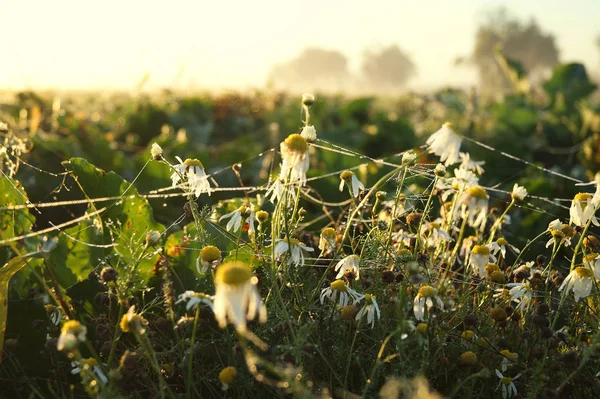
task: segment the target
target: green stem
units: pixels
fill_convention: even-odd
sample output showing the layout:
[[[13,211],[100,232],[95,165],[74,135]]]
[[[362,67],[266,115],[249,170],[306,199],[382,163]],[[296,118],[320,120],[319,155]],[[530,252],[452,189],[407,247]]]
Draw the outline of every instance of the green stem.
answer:
[[[415,247],[413,253],[414,256],[416,256],[418,250],[419,244],[419,238],[421,233],[421,229],[425,219],[426,218],[432,203],[433,195],[438,178],[437,174],[433,181],[433,183],[432,188],[430,193],[424,210],[421,218],[419,222],[418,228],[416,234],[417,239],[416,240]]]
[[[192,372],[193,364],[194,346],[196,333],[200,310],[200,306],[196,306],[196,310],[195,315],[190,344],[190,352],[188,362],[188,371],[186,385],[186,397],[191,399],[191,392]]]
[[[491,243],[493,240],[497,231],[500,227],[505,216],[515,203],[515,199],[512,199],[510,203],[502,214],[495,222],[491,229],[491,233],[487,243]]]

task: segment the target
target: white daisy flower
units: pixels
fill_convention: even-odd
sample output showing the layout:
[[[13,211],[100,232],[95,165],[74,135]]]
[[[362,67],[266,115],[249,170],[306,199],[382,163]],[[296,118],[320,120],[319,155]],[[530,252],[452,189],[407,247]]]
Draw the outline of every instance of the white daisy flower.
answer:
[[[163,155],[163,149],[157,143],[153,143],[151,147],[151,157],[152,155],[153,159],[158,160],[162,159]]]
[[[429,152],[434,154],[440,156],[440,162],[444,163],[446,167],[459,161],[459,152],[462,141],[462,136],[458,135],[452,128],[451,123],[446,122],[441,128],[430,136],[426,142]]]
[[[563,226],[562,221],[561,223],[560,219],[556,219],[549,223],[548,230],[561,230]]]
[[[475,245],[472,249],[469,264],[475,273],[479,274],[481,277],[485,276],[485,268],[488,263],[495,263],[496,259],[494,255],[492,255],[489,246],[483,245]]]
[[[589,268],[594,271],[594,273],[596,280],[600,280],[600,255],[596,253],[591,253],[587,255],[586,255],[583,260],[585,266]]]
[[[340,174],[340,180],[339,190],[342,191],[345,184],[352,190],[352,193],[355,198],[359,195],[360,191],[365,190],[365,186],[360,182],[356,176],[352,171],[346,170]]]
[[[108,384],[108,379],[102,370],[98,365],[96,360],[93,358],[88,359],[76,360],[71,362],[72,369],[70,374],[75,375],[79,374],[83,371],[93,370],[93,372],[97,377],[103,384]]]
[[[459,255],[464,259],[464,263],[468,264],[469,263],[469,259],[473,245],[474,245],[477,238],[477,237],[472,235],[463,239],[459,252]]]
[[[502,386],[502,395],[503,399],[507,399],[517,395],[517,390],[515,385],[513,381],[519,378],[520,374],[512,378],[503,376],[503,375],[500,371],[496,369],[495,373],[500,380],[500,381],[496,390]]]
[[[551,238],[549,240],[546,244],[546,248],[550,247],[555,241],[559,245],[571,246],[571,238],[573,235],[573,230],[571,226],[562,223],[560,229],[549,229],[549,233],[551,234]],[[553,225],[553,223],[550,224]]]
[[[256,287],[258,280],[252,273],[250,267],[244,263],[238,261],[225,263],[218,267],[215,276],[216,292],[214,298],[213,309],[217,322],[221,328],[225,328],[228,322],[234,325],[238,331],[243,332],[246,330],[246,319],[250,320],[258,316],[259,322],[264,323],[267,319],[267,311],[265,306]]]
[[[202,304],[208,305],[212,311],[213,307],[213,297],[210,296],[203,293],[198,293],[188,290],[183,293],[179,295],[177,301],[174,303],[178,304],[182,302],[187,302],[186,309],[188,311]]]
[[[202,248],[199,255],[196,260],[196,267],[199,274],[203,274],[207,272],[209,268],[214,269],[220,264],[222,259],[221,252],[216,246],[209,245]]]
[[[491,253],[495,256],[499,252],[501,253],[503,258],[506,258],[506,254],[507,248],[509,248],[519,255],[520,251],[520,250],[514,246],[510,244],[509,244],[507,240],[503,238],[499,238],[494,242],[490,243],[489,246]]]
[[[526,188],[515,183],[513,187],[513,189],[511,193],[511,196],[514,200],[521,201],[528,195],[528,192]]]
[[[218,222],[220,222],[224,219],[231,218],[227,224],[226,228],[228,232],[229,231],[237,232],[241,226],[245,217],[245,222],[249,223],[249,227],[248,232],[252,234],[255,230],[254,224],[255,218],[253,208],[243,205],[233,211],[220,217]]]
[[[419,290],[414,300],[413,311],[416,319],[420,321],[425,320],[425,312],[426,308],[429,312],[434,305],[436,305],[443,310],[443,303],[441,299],[437,296],[436,291],[432,286],[424,285],[419,288]]]
[[[355,320],[359,320],[366,315],[367,319],[367,323],[371,325],[371,328],[374,328],[375,320],[380,320],[380,310],[377,303],[375,295],[367,294],[364,297],[365,302],[363,306],[357,314]]]
[[[411,243],[412,240],[416,238],[416,235],[403,230],[404,229],[401,229],[396,232],[392,232],[392,238],[394,242],[398,243],[402,243],[405,247],[409,247]]]
[[[468,217],[468,224],[472,227],[483,231],[487,222],[489,205],[488,203],[489,197],[485,190],[480,186],[474,186],[467,189],[462,198],[462,217]]]
[[[575,195],[570,208],[570,223],[577,225],[575,226],[585,227],[590,220],[590,219],[595,226],[600,226],[600,224],[594,215],[594,211],[598,201],[588,193],[580,193]]]
[[[417,154],[412,151],[407,151],[403,153],[402,158],[402,165],[408,165],[412,164],[416,160]]]
[[[341,260],[336,264],[335,269],[338,273],[335,279],[339,279],[349,270],[353,270],[356,275],[355,280],[359,280],[359,256],[355,255],[350,255]]]
[[[336,248],[337,240],[337,235],[335,229],[330,227],[322,229],[320,236],[318,248],[322,251],[320,252],[323,253],[330,250],[334,250]]]
[[[510,288],[509,292],[511,297],[511,301],[517,302],[518,304],[517,308],[524,312],[531,305],[534,291],[530,284],[528,280],[524,280],[527,282],[521,283],[510,283],[506,286]]]
[[[459,152],[459,156],[461,160],[460,169],[478,172],[476,173],[480,175],[484,173],[484,169],[480,166],[485,164],[485,161],[472,161],[469,153]]]
[[[265,194],[266,197],[270,199],[268,200],[273,203],[277,202],[281,200],[286,190],[281,180],[282,179],[275,179],[275,181],[270,185]]]
[[[280,179],[286,182],[293,183],[297,183],[303,186],[306,184],[306,173],[309,167],[309,159],[308,144],[305,138],[298,134],[290,134],[280,145],[280,150],[282,158],[282,162],[280,174]]]
[[[315,250],[314,249],[305,245],[296,238],[286,238],[282,239],[276,239],[277,244],[274,249],[274,253],[275,257],[279,259],[289,253],[288,261],[287,262],[288,266],[295,265],[296,267],[304,265],[304,256],[303,251],[311,252]]]
[[[48,315],[53,325],[57,326],[59,325],[62,318],[62,312],[59,307],[57,307],[51,304],[49,304],[44,306]]]
[[[566,294],[573,290],[576,303],[580,299],[589,296],[594,284],[594,271],[589,268],[580,266],[573,269],[565,279],[559,288],[559,292],[566,288]]]
[[[502,363],[501,364],[501,368],[503,373],[507,371],[508,367],[510,364],[518,359],[518,354],[516,353],[511,352],[507,349],[505,349],[500,351],[500,353],[503,357]]]
[[[437,247],[444,243],[453,241],[449,233],[441,228],[444,219],[439,218],[431,222],[425,223],[422,227],[422,236],[425,240],[426,237],[426,242],[429,247]]]
[[[71,352],[77,348],[79,342],[84,342],[86,338],[87,330],[86,326],[83,325],[77,321],[72,320],[68,321],[62,326],[60,335],[57,342],[57,348],[59,351],[63,351]]]
[[[177,155],[176,159],[179,161],[179,165],[174,166],[176,171],[171,175],[172,182],[172,186],[176,187],[184,176],[187,181],[187,185],[184,187],[189,189],[189,193],[198,197],[203,193],[207,193],[210,197],[211,193],[210,185],[202,163],[196,159],[187,159],[183,162]]]
[[[349,304],[351,299],[353,300],[353,304],[355,304],[365,296],[350,288],[343,280],[334,280],[330,285],[330,287],[323,289],[320,295],[320,301],[322,305],[326,298],[334,302],[337,302],[339,306],[345,306]]]

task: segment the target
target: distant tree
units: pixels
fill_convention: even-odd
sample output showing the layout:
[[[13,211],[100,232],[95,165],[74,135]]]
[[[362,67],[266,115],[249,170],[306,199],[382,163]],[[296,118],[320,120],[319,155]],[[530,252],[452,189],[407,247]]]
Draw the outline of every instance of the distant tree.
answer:
[[[365,83],[372,89],[379,91],[383,90],[387,91],[397,89],[406,85],[407,81],[416,74],[416,67],[408,55],[401,50],[398,45],[392,45],[377,51],[366,51],[363,56],[362,72]]]
[[[285,63],[274,66],[270,73],[269,78],[270,83],[276,86],[282,86],[288,88],[319,89],[319,90],[328,89],[338,90],[343,87],[349,76],[346,57],[338,51],[315,48],[307,48],[297,57]]]
[[[554,36],[549,33],[544,33],[534,18],[525,24],[509,16],[505,9],[501,8],[490,14],[484,24],[480,26],[476,34],[475,45],[470,60],[478,69],[481,84],[488,89],[506,88],[508,82],[496,57],[497,51],[501,51],[504,56],[520,63],[528,74],[530,79],[535,79],[546,74],[559,63],[559,55]]]

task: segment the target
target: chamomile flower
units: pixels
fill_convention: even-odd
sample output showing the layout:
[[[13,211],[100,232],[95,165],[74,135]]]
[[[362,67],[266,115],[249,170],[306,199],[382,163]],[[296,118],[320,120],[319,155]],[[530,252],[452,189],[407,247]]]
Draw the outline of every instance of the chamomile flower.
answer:
[[[336,280],[331,283],[329,287],[325,288],[321,291],[320,298],[320,303],[323,304],[326,298],[331,301],[337,302],[339,306],[345,306],[349,304],[351,299],[354,305],[365,296],[350,288],[345,281],[341,280]]]
[[[83,373],[89,374],[90,369],[95,374],[100,381],[104,384],[108,383],[108,379],[102,370],[98,365],[96,360],[93,358],[87,358],[89,359],[76,360],[71,362],[72,369],[70,374],[75,375]]]
[[[507,399],[517,395],[517,390],[515,385],[513,381],[519,378],[520,374],[512,378],[510,377],[505,377],[500,371],[496,369],[495,373],[500,380],[500,381],[496,390],[502,386],[502,395],[503,399]]]
[[[355,279],[358,280],[359,278],[359,256],[355,255],[349,255],[343,259],[338,262],[335,267],[335,271],[339,271],[335,279],[340,279],[348,271],[354,271],[355,275]]]
[[[505,349],[500,351],[500,353],[503,357],[501,365],[501,369],[503,373],[507,371],[509,365],[513,362],[518,358],[518,354],[516,353],[511,352],[507,349]]]
[[[132,305],[129,309],[127,313],[123,316],[120,322],[120,327],[123,332],[131,332],[135,331],[137,334],[142,335],[146,333],[146,327],[149,322],[140,315],[135,312],[135,305]]]
[[[429,247],[437,247],[444,243],[453,241],[453,238],[444,230],[441,227],[443,223],[443,219],[439,218],[431,222],[426,223],[422,226],[422,230],[421,230],[423,238],[426,238],[426,242]]]
[[[270,185],[265,194],[266,197],[270,199],[268,200],[273,203],[280,201],[286,193],[287,191],[285,188],[281,179],[275,179],[275,181]]]
[[[512,190],[511,195],[512,199],[516,201],[523,201],[524,199],[528,194],[528,192],[526,188],[515,183]]]
[[[296,238],[289,238],[287,237],[283,239],[276,239],[277,244],[275,245],[274,252],[275,257],[279,259],[288,254],[289,254],[288,260],[287,262],[288,266],[292,265],[299,266],[304,266],[304,256],[303,251],[310,252],[314,251],[314,249],[305,245]]]
[[[320,236],[318,248],[322,251],[321,253],[332,250],[336,248],[337,240],[337,235],[335,229],[330,227],[322,229]]]
[[[462,141],[462,137],[455,132],[452,128],[452,124],[450,122],[446,122],[441,128],[430,136],[426,142],[429,152],[434,154],[440,156],[440,162],[444,163],[446,167],[459,161],[459,152]]]
[[[59,325],[62,318],[62,314],[61,309],[51,304],[47,304],[49,305],[45,305],[45,309],[53,325],[57,326]]]
[[[437,296],[436,291],[432,286],[424,285],[420,287],[418,292],[414,300],[413,311],[416,319],[420,321],[425,320],[425,312],[426,308],[429,312],[434,305],[436,305],[443,310],[443,303],[439,296]]]
[[[511,297],[511,301],[517,302],[518,304],[517,308],[524,312],[531,305],[534,291],[527,279],[522,283],[510,283],[506,286],[510,288],[509,293]]]
[[[153,143],[151,147],[151,155],[153,159],[158,160],[162,159],[163,155],[163,149],[157,143]]]
[[[481,276],[485,276],[485,268],[491,260],[492,263],[496,262],[496,258],[491,253],[489,246],[483,245],[474,245],[471,251],[471,255],[469,259],[469,264],[474,271]]]
[[[183,302],[187,302],[186,306],[186,310],[188,311],[202,304],[208,305],[212,311],[213,307],[213,297],[210,296],[203,293],[198,293],[188,290],[183,293],[179,295],[177,300],[175,303],[177,304]]]
[[[222,384],[222,390],[224,391],[228,390],[233,381],[237,375],[237,371],[235,367],[231,366],[228,366],[221,370],[219,374],[219,379]]]
[[[202,163],[197,159],[187,159],[183,161],[178,157],[175,158],[179,161],[179,165],[174,166],[175,171],[171,176],[172,184],[173,188],[177,186],[183,177],[185,177],[187,181],[187,185],[184,187],[189,189],[189,193],[198,197],[203,193],[207,193],[210,197],[211,193],[210,185]]]
[[[77,321],[71,320],[68,321],[62,326],[60,335],[57,342],[57,349],[60,351],[73,352],[77,347],[79,342],[84,342],[86,338],[87,330],[86,326],[83,325]]]
[[[245,222],[249,223],[249,228],[248,232],[251,233],[255,231],[254,224],[255,216],[252,207],[243,205],[231,212],[220,217],[219,222],[225,219],[230,218],[230,219],[226,226],[227,231],[237,232],[240,228],[245,217]]]
[[[589,253],[583,258],[584,265],[594,271],[594,273],[596,280],[600,280],[600,255],[596,253]]]
[[[361,183],[353,172],[348,169],[340,174],[340,182],[339,189],[341,192],[346,184],[352,192],[352,194],[355,198],[359,196],[360,191],[365,189],[364,185]]]
[[[259,322],[264,323],[267,319],[267,310],[260,296],[256,287],[258,280],[252,273],[249,266],[241,262],[234,261],[225,263],[218,267],[215,276],[216,294],[215,292],[213,307],[215,318],[221,328],[225,328],[228,322],[234,325],[238,331],[243,332],[246,330],[246,319],[250,320],[258,316]]]
[[[561,219],[556,219],[549,223],[548,230],[561,230],[563,226],[563,223],[559,220]]]
[[[221,262],[222,257],[221,252],[216,246],[209,245],[202,248],[198,257],[196,261],[196,267],[199,274],[203,274],[207,272],[209,268],[215,269]],[[199,267],[202,266],[202,268]]]
[[[598,202],[590,193],[580,193],[574,196],[570,209],[570,223],[580,227],[585,227],[590,220],[596,226],[600,226],[600,224],[594,214],[595,208]]]
[[[566,288],[566,294],[573,290],[576,303],[577,301],[590,295],[594,282],[594,271],[587,267],[580,266],[573,269],[565,279],[559,288],[559,292]]]
[[[491,253],[495,256],[499,252],[501,253],[503,258],[505,258],[506,254],[507,248],[509,248],[513,251],[518,254],[520,253],[520,250],[514,246],[510,244],[509,244],[507,240],[503,238],[499,238],[494,242],[490,243],[490,247]]]
[[[561,226],[559,229],[555,229],[549,228],[549,232],[552,237],[550,239],[546,244],[546,248],[556,242],[557,245],[561,245],[570,246],[571,244],[571,239],[574,234],[573,228],[569,225],[565,224],[561,224]],[[555,222],[552,222],[551,225],[556,226],[556,224],[552,224]]]
[[[367,294],[364,297],[364,302],[365,302],[363,306],[357,314],[355,319],[358,321],[364,316],[366,315],[367,319],[367,323],[371,325],[371,328],[374,328],[375,320],[380,320],[380,310],[377,303],[375,295]]]
[[[459,156],[461,160],[460,168],[466,170],[475,172],[480,175],[484,173],[484,169],[480,166],[485,164],[485,161],[472,161],[469,153],[459,152]]]
[[[290,134],[280,145],[280,150],[282,158],[280,177],[283,181],[291,183],[297,183],[303,186],[306,184],[306,173],[309,167],[309,157],[307,140],[299,134]]]
[[[483,231],[487,222],[488,212],[488,203],[489,197],[485,190],[480,186],[474,186],[467,189],[463,195],[462,217],[468,217],[468,224],[472,227]]]

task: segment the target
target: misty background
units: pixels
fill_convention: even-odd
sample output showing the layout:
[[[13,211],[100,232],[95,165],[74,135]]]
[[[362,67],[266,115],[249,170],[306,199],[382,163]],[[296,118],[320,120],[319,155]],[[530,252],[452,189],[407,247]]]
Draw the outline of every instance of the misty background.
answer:
[[[518,62],[510,70],[520,70],[533,83],[548,77],[552,68],[560,63],[575,62],[585,65],[588,74],[595,80],[600,76],[600,2],[591,0],[537,2],[464,0],[449,2],[427,0],[419,2],[375,0],[368,3],[353,1],[320,1],[286,2],[267,0],[248,2],[234,1],[212,2],[175,1],[163,4],[135,1],[121,2],[109,0],[94,4],[72,1],[5,1],[0,1],[0,14],[6,39],[0,57],[0,90],[125,90],[142,87],[146,90],[166,88],[182,91],[261,88],[266,87],[296,91],[318,91],[395,94],[407,90],[427,91],[449,86],[461,88],[479,87],[482,92],[494,93],[509,86],[503,62]]]

